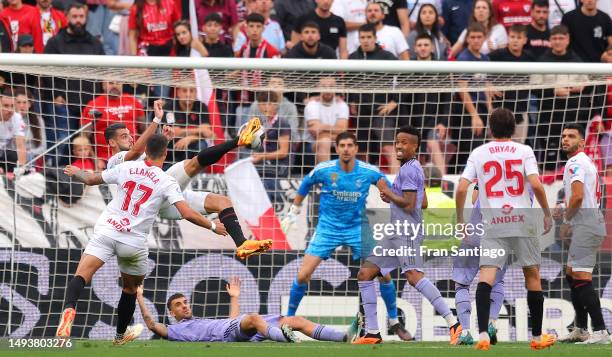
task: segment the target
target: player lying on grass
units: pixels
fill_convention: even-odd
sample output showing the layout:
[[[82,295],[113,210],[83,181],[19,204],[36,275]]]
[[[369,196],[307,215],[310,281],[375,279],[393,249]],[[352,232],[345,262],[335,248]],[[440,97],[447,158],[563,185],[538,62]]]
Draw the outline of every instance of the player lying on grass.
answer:
[[[148,247],[146,241],[159,210],[167,204],[175,206],[184,218],[197,225],[212,230],[221,235],[227,234],[223,225],[219,222],[216,226],[186,203],[181,190],[175,179],[161,169],[166,157],[168,141],[163,135],[153,134],[146,143],[146,160],[125,162],[99,173],[80,171],[74,174],[74,179],[89,185],[117,184],[118,193],[106,207],[96,223],[93,234],[82,255],[74,276],[68,284],[64,304],[64,308],[56,334],[59,337],[69,337],[76,314],[76,304],[85,285],[90,283],[94,274],[108,261],[116,255],[122,281],[122,291],[117,308],[118,318],[116,332],[113,344],[122,345],[136,338],[142,331],[142,324],[128,329],[135,310],[137,286],[141,285],[147,271],[148,255]]]
[[[252,118],[240,131],[239,137],[202,150],[193,158],[176,163],[166,171],[170,176],[174,177],[179,185],[188,204],[201,214],[218,213],[219,219],[225,226],[227,231],[237,246],[236,255],[243,259],[253,254],[260,253],[269,249],[272,244],[272,240],[247,240],[243,233],[230,199],[222,195],[207,192],[186,190],[194,176],[202,172],[204,168],[217,162],[228,152],[240,146],[247,147],[258,145],[262,131],[260,122],[258,118]],[[136,143],[124,123],[117,123],[110,125],[105,131],[105,137],[113,155],[108,159],[107,170],[123,162],[128,161],[145,159],[144,149],[148,138],[156,132],[164,114],[162,100],[154,101],[155,118]],[[165,219],[178,220],[183,218],[174,206],[169,205],[160,210],[160,217]],[[68,169],[70,173],[78,169],[69,165]],[[167,132],[165,125],[163,132]]]
[[[350,247],[354,261],[370,254],[362,250],[369,245],[367,240],[372,238],[364,213],[370,185],[376,185],[379,190],[389,190],[386,178],[377,167],[356,159],[358,148],[355,135],[346,131],[336,136],[336,149],[339,159],[327,161],[319,164],[304,178],[288,215],[281,224],[286,233],[294,224],[301,205],[313,185],[321,185],[321,193],[318,224],[306,251],[299,271],[290,291],[288,316],[294,316],[303,297],[313,273],[322,261],[328,259],[337,248],[344,245]],[[389,273],[380,277],[380,290],[387,309],[391,331],[406,341],[414,339],[399,321],[396,300],[396,289]]]
[[[176,324],[166,325],[154,321],[145,303],[142,285],[137,290],[137,300],[144,320],[148,328],[161,337],[171,341],[188,342],[257,342],[267,340],[271,340],[279,342],[296,342],[297,339],[293,331],[298,331],[316,340],[342,342],[347,340],[346,333],[322,325],[316,324],[302,317],[286,317],[278,315],[241,314],[239,300],[241,290],[239,278],[233,277],[230,283],[225,286],[230,298],[230,316],[226,319],[216,319],[194,318],[187,297],[180,293],[174,294],[167,300],[167,307],[170,315],[176,319]]]

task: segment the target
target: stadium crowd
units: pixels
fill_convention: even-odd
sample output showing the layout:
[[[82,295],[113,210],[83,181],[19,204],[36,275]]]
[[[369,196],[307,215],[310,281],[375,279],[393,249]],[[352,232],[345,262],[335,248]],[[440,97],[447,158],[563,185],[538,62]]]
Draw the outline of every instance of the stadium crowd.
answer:
[[[141,133],[150,117],[153,100],[165,97],[166,121],[174,123],[176,139],[171,143],[170,162],[180,161],[224,136],[235,136],[237,128],[252,116],[260,116],[268,137],[260,152],[251,155],[264,181],[304,174],[313,164],[332,158],[334,136],[350,127],[356,131],[363,157],[393,174],[399,169],[392,146],[395,129],[408,123],[423,130],[422,158],[444,173],[460,173],[471,150],[485,141],[488,114],[495,108],[503,105],[515,111],[519,124],[514,139],[533,146],[544,170],[557,171],[560,152],[558,138],[563,125],[572,121],[585,125],[595,117],[598,123],[592,127],[599,143],[602,170],[612,166],[612,90],[595,86],[571,86],[580,77],[569,75],[531,76],[532,83],[550,85],[551,89],[496,92],[470,92],[461,89],[471,84],[482,85],[482,77],[463,77],[454,93],[354,94],[336,93],[334,77],[321,77],[319,93],[295,93],[284,87],[283,78],[274,76],[267,85],[278,90],[268,92],[218,91],[219,118],[213,118],[207,105],[198,100],[195,89],[59,78],[9,72],[1,73],[0,148],[0,170],[8,174],[94,119],[96,123],[82,134],[51,151],[38,165],[57,166],[72,163],[88,170],[104,170],[109,154],[103,132],[111,122],[124,122],[132,133]],[[195,0],[199,38],[191,37],[188,0],[8,0],[0,3],[0,48],[1,52],[32,53],[151,56],[190,56],[192,48],[204,57],[332,59],[359,60],[594,62],[612,62],[612,0],[324,0]],[[243,73],[243,81],[256,81],[255,75]]]

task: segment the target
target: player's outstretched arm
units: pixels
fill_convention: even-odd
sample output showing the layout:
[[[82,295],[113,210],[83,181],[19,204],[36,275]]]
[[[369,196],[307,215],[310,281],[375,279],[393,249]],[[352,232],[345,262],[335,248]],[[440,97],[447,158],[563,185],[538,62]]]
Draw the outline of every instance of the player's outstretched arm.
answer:
[[[225,236],[227,233],[226,229],[222,223],[218,220],[212,221],[209,220],[193,209],[184,201],[179,201],[174,204],[177,209],[183,218],[199,226],[210,230],[219,235]]]
[[[137,301],[139,305],[141,313],[147,327],[153,332],[163,338],[167,338],[168,334],[167,326],[161,323],[155,322],[147,307],[146,306],[145,301],[143,295],[143,287],[144,286],[140,285],[137,290]]]
[[[123,161],[129,161],[138,159],[144,152],[146,147],[146,144],[151,137],[151,136],[155,134],[164,114],[163,109],[163,102],[161,99],[154,102],[154,110],[155,116],[151,124],[147,127],[143,133],[126,154]]]
[[[239,277],[235,276],[231,278],[230,283],[226,285],[226,290],[230,298],[230,307],[229,318],[232,319],[238,317],[240,314],[240,307],[239,300],[241,289],[241,282]]]
[[[82,170],[75,166],[68,165],[64,168],[64,172],[67,176],[71,177],[77,181],[85,184],[90,186],[97,185],[104,183],[101,173],[95,173],[87,171]]]
[[[548,204],[545,191],[543,186],[537,174],[532,174],[527,176],[527,179],[531,187],[536,199],[541,207],[544,214],[544,221],[543,219],[544,227],[544,232],[541,234],[546,234],[551,230],[552,226],[552,216]]]

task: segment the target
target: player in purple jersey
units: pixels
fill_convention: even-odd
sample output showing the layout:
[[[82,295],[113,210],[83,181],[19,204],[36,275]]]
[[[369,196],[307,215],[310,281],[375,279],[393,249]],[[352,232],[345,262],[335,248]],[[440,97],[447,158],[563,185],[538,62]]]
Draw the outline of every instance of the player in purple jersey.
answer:
[[[390,203],[391,215],[391,224],[395,227],[400,226],[404,229],[397,229],[392,236],[383,238],[378,244],[362,266],[358,274],[358,281],[362,304],[365,314],[366,335],[355,341],[356,344],[372,344],[381,343],[382,339],[378,328],[375,285],[373,279],[380,274],[385,275],[399,267],[411,286],[415,288],[428,299],[435,309],[447,322],[451,337],[451,344],[456,344],[461,331],[461,326],[444,300],[436,286],[424,276],[423,267],[423,259],[420,248],[423,236],[421,227],[423,223],[422,209],[427,207],[427,199],[425,193],[423,170],[416,157],[417,150],[420,144],[420,134],[418,130],[412,127],[402,127],[397,132],[395,145],[397,158],[401,163],[400,171],[395,179],[391,190],[381,191],[381,198],[386,202]]]
[[[210,319],[194,318],[189,303],[184,295],[179,293],[171,295],[167,302],[169,313],[177,322],[176,324],[166,325],[154,321],[145,303],[142,285],[138,289],[137,298],[143,318],[148,328],[161,337],[171,341],[186,342],[257,342],[267,340],[271,340],[279,342],[296,342],[297,338],[293,331],[298,331],[314,339],[325,341],[345,342],[347,338],[346,333],[332,328],[314,323],[302,317],[287,317],[275,314],[264,315],[254,314],[241,314],[239,302],[240,291],[240,281],[238,277],[233,277],[230,283],[225,286],[230,298],[230,316],[226,319]]]

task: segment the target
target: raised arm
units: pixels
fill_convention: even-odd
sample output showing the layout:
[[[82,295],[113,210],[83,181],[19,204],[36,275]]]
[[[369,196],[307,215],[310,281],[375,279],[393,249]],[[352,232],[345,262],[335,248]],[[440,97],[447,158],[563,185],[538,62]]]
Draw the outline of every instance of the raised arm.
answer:
[[[129,151],[125,154],[124,161],[129,161],[138,159],[144,152],[146,147],[146,144],[151,137],[151,136],[155,134],[163,116],[163,102],[161,99],[154,102],[154,109],[155,117],[152,122],[145,130]]]
[[[142,285],[137,288],[137,301],[139,305],[142,317],[145,322],[146,326],[153,332],[163,338],[167,338],[168,334],[168,330],[166,325],[161,323],[155,322],[146,305],[143,295],[143,289]]]
[[[239,300],[241,289],[241,283],[239,277],[235,276],[231,278],[230,283],[226,285],[226,290],[230,298],[230,307],[229,318],[232,319],[238,317],[240,314],[240,307]]]

